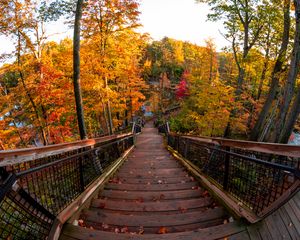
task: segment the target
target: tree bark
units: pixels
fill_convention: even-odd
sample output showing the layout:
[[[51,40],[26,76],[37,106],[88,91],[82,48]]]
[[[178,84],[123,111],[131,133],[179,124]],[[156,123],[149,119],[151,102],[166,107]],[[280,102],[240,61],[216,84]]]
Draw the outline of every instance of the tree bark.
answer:
[[[84,119],[84,113],[82,99],[80,81],[80,27],[80,23],[82,15],[82,10],[83,0],[78,0],[77,3],[76,9],[74,26],[73,47],[73,77],[74,91],[76,104],[76,108],[78,124],[81,139],[87,139],[87,133],[85,124]]]
[[[296,97],[290,110],[287,119],[286,124],[285,124],[280,136],[279,143],[287,143],[291,135],[294,128],[294,126],[298,118],[300,111],[300,87],[299,85],[298,90]]]
[[[287,90],[288,99],[283,99],[285,100],[284,105],[285,106],[292,96],[288,95],[291,91],[293,95],[294,89],[290,88],[295,84],[299,70],[300,56],[300,0],[294,0],[295,9],[296,23],[296,27],[294,45],[292,58],[290,68],[289,77],[291,78],[288,83]],[[283,122],[278,123],[283,125],[280,133],[278,138],[276,141],[282,143],[287,143],[292,132],[300,111],[300,87],[298,85],[297,94],[293,103],[289,108],[284,110],[287,112]],[[280,117],[284,117],[281,114]]]
[[[112,119],[111,110],[109,98],[107,91],[108,89],[108,81],[106,76],[105,75],[104,83],[104,87],[106,90],[106,95],[107,99],[105,105],[106,107],[107,117],[109,129],[109,134],[112,135],[113,133],[113,126]]]
[[[284,27],[282,39],[282,43],[280,49],[272,74],[271,85],[269,91],[268,96],[261,111],[257,121],[254,127],[251,132],[250,140],[255,141],[259,139],[262,129],[266,122],[274,100],[275,100],[278,94],[279,89],[279,83],[280,75],[283,70],[283,65],[285,61],[286,53],[289,41],[290,19],[290,0],[285,0],[284,5]]]

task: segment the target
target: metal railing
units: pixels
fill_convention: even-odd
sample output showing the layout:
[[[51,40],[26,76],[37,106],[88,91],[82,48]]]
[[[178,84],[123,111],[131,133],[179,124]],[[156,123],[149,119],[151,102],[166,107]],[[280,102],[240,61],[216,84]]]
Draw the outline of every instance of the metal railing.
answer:
[[[221,139],[205,138],[179,135],[171,133],[167,133],[168,145],[177,152],[185,159],[190,161],[205,178],[229,197],[229,199],[234,201],[237,209],[242,209],[247,213],[242,216],[247,218],[251,222],[256,222],[272,213],[285,203],[299,190],[300,184],[300,147],[298,147],[298,157],[293,147],[276,144],[268,144]]]
[[[43,154],[46,156],[24,161],[24,157],[13,157],[13,163],[10,161],[3,161],[10,164],[1,163],[0,172],[0,239],[46,239],[48,235],[56,217],[60,213],[82,193],[95,180],[100,177],[104,170],[117,160],[122,154],[134,144],[134,134],[129,133],[121,136],[117,136],[95,141],[89,140],[92,144],[87,144],[88,140],[83,140],[83,148],[77,145],[81,142],[76,142],[76,148],[71,148],[71,144],[67,144],[68,148],[56,154]],[[21,152],[25,155],[24,151],[16,150],[15,155]],[[13,155],[14,151],[9,151],[8,155]],[[38,152],[42,152],[42,147]]]

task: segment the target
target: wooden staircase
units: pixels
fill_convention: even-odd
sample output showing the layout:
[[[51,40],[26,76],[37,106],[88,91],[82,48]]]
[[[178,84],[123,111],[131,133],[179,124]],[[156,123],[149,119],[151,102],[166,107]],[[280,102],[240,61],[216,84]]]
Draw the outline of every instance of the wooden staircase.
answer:
[[[97,198],[92,201],[90,207],[82,211],[80,218],[71,223],[65,224],[60,239],[145,239],[240,239],[245,238],[246,227],[233,220],[225,210],[199,184],[171,155],[164,147],[163,138],[157,134],[157,130],[149,124],[138,137],[136,147],[114,177],[111,178]]]

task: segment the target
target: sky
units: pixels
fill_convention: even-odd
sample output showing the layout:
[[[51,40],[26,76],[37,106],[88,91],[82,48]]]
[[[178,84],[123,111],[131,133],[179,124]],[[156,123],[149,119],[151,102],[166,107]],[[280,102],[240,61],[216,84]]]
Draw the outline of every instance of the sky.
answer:
[[[205,45],[205,40],[209,38],[213,39],[217,47],[217,50],[221,50],[222,47],[226,46],[226,42],[220,33],[222,30],[222,23],[214,23],[206,21],[209,8],[206,4],[196,4],[194,0],[140,0],[140,9],[141,13],[140,18],[143,27],[138,31],[143,32],[148,32],[154,40],[159,40],[166,36],[174,39],[186,41],[200,45]],[[61,20],[60,22],[45,26],[46,28],[51,40],[58,41],[66,37],[72,37],[72,30],[68,29]],[[0,54],[12,52],[14,48],[11,40],[0,35]]]
[[[209,7],[205,4],[196,4],[194,0],[140,0],[141,4],[140,8],[141,14],[140,18],[142,23],[144,26],[142,30],[144,32],[148,32],[156,41],[166,36],[179,40],[188,41],[200,45],[205,45],[205,39],[211,38],[214,40],[218,50],[227,45],[227,43],[219,32],[224,30],[223,29],[221,22],[215,23],[207,21],[207,15],[209,12]]]

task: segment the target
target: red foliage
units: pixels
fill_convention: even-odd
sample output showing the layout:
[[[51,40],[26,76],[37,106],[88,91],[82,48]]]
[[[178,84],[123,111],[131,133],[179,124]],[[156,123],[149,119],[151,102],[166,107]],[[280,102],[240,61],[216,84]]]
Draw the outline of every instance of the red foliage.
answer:
[[[182,76],[180,82],[177,86],[176,89],[176,98],[182,100],[180,99],[184,99],[187,96],[189,95],[187,83],[187,79],[189,74],[187,71],[185,71]]]

